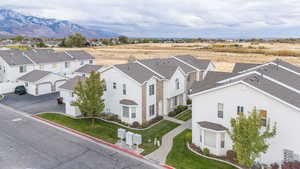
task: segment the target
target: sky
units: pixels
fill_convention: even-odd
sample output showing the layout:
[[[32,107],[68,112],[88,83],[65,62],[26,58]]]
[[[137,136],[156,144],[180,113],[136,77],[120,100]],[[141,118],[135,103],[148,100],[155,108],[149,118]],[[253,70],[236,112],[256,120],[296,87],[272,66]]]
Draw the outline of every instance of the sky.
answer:
[[[24,14],[71,21],[75,23],[90,27],[103,29],[132,37],[160,37],[197,38],[201,37],[206,38],[277,38],[300,37],[300,0],[46,0],[1,0],[0,4],[0,8],[5,8],[15,10]]]

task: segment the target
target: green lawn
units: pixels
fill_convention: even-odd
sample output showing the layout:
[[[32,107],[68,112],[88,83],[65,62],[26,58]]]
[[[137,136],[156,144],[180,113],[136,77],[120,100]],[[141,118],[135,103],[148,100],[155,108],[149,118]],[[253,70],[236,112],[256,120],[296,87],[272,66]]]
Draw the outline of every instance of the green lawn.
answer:
[[[96,127],[92,128],[91,123],[91,119],[74,119],[63,115],[51,113],[47,113],[45,114],[40,114],[39,116],[46,119],[57,123],[76,130],[104,140],[113,143],[117,142],[117,129],[122,127],[118,125],[109,123],[102,120],[95,119],[95,126]],[[161,139],[161,137],[165,134],[178,126],[179,126],[179,124],[164,120],[158,124],[154,126],[149,129],[140,131],[141,130],[129,130],[135,133],[138,133],[142,135],[142,144],[140,147],[144,149],[143,155],[146,155],[152,152],[158,148],[152,144],[154,143],[149,143],[148,141],[149,139],[153,141],[155,137]]]
[[[186,110],[186,111],[182,113],[177,116],[176,115],[176,119],[184,121],[187,121],[191,119],[192,117],[192,111],[190,110]]]
[[[167,159],[167,164],[172,166],[176,168],[177,169],[236,169],[236,168],[230,165],[226,164],[216,161],[207,159],[199,156],[190,151],[186,146],[186,142],[189,141],[190,143],[192,135],[191,134],[191,130],[185,130],[185,131],[175,137],[174,140],[173,146],[171,152],[168,154]]]

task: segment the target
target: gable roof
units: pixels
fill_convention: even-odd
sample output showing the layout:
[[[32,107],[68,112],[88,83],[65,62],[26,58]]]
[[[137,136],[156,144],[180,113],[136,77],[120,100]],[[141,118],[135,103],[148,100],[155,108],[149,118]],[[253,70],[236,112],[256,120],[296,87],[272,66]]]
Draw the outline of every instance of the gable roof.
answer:
[[[247,70],[254,67],[261,65],[262,64],[247,63],[235,63],[234,67],[232,72],[235,73],[241,72],[242,71]]]
[[[83,50],[68,50],[64,52],[68,53],[67,54],[71,55],[73,59],[82,60],[95,59],[95,57]]]
[[[75,88],[79,82],[79,81],[83,81],[86,79],[83,77],[79,76],[75,76],[75,77],[68,79],[65,83],[60,86],[59,87],[59,88],[69,90],[74,91]]]
[[[170,79],[179,66],[186,74],[197,70],[188,65],[179,61],[174,58],[166,58],[164,59],[151,59],[139,60],[138,62],[142,64],[163,76],[168,79]]]
[[[23,51],[19,50],[10,50],[0,51],[0,57],[2,57],[5,62],[12,66],[18,65],[31,64],[53,63],[60,62],[68,61],[77,60],[96,59],[93,56],[84,51],[79,50],[73,51],[62,52],[56,51],[52,49],[34,49],[32,50]]]
[[[216,131],[224,131],[228,130],[227,128],[220,124],[210,122],[206,121],[202,121],[197,123],[203,128],[210,129]]]
[[[7,64],[11,66],[20,65],[29,64],[33,64],[28,58],[24,56],[24,52],[19,50],[1,50],[0,52],[0,56]]]
[[[82,73],[91,73],[93,71],[97,71],[103,67],[102,65],[92,65],[88,64],[86,65],[85,65],[76,70],[75,72]]]
[[[135,80],[139,83],[142,84],[146,81],[153,77],[156,77],[160,79],[162,78],[160,77],[148,69],[141,65],[137,63],[128,63],[126,64],[121,64],[113,66],[115,67],[121,71],[126,74],[130,77]]]
[[[28,82],[36,82],[49,75],[50,74],[52,73],[48,71],[38,70],[34,70],[24,75],[17,79],[20,80]]]
[[[176,56],[173,56],[176,58],[200,70],[206,70],[211,62],[210,60],[204,59],[200,59],[193,57],[195,56],[187,55],[180,55]]]
[[[138,105],[135,101],[126,99],[122,99],[121,101],[120,99],[120,104],[125,105]]]

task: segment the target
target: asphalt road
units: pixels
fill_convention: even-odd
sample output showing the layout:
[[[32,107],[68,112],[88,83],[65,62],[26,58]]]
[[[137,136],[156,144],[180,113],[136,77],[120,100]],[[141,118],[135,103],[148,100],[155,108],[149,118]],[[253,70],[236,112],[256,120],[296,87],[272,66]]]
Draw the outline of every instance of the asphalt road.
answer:
[[[0,106],[0,168],[3,169],[152,169],[156,168],[152,164],[112,149],[86,140],[82,138],[65,132],[40,122],[7,109]]]

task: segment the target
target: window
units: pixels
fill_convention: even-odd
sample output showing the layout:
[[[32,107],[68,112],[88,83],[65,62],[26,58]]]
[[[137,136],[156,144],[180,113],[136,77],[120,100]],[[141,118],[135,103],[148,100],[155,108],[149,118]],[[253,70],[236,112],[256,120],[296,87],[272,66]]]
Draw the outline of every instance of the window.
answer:
[[[177,90],[180,88],[179,79],[176,79],[175,81],[175,85]]]
[[[93,64],[93,60],[89,60],[89,64]]]
[[[133,107],[131,109],[131,118],[134,119],[136,118],[136,109],[137,108]]]
[[[71,95],[72,99],[74,96],[74,92],[72,92]]]
[[[113,82],[113,89],[116,89],[117,87],[117,86],[116,82]]]
[[[260,110],[261,119],[262,123],[262,126],[265,126],[266,128],[267,124],[267,111],[265,110]]]
[[[44,69],[44,65],[39,65],[39,69],[42,70]]]
[[[19,68],[19,72],[22,73],[26,72],[27,70],[25,69],[27,69],[26,65],[21,65]]]
[[[202,138],[203,140],[202,135],[202,130],[200,128],[200,143],[202,143]]]
[[[237,114],[242,113],[244,113],[244,107],[242,106],[238,106],[237,109]]]
[[[154,95],[154,84],[153,84],[149,86],[149,93],[150,97],[152,95]]]
[[[225,134],[223,132],[221,135],[221,148],[224,148],[225,146]]]
[[[175,96],[174,99],[174,106],[177,106],[178,104],[178,96]]]
[[[53,64],[52,67],[55,68],[57,67],[57,64]]]
[[[187,81],[190,82],[191,78],[191,77],[190,73],[187,78]]]
[[[222,103],[218,103],[218,118],[223,118],[223,113],[224,105]]]
[[[69,62],[65,62],[65,68],[69,68],[70,64]]]
[[[204,134],[204,145],[210,147],[216,148],[216,133],[210,131],[206,131],[205,129]]]
[[[126,95],[126,84],[123,84],[123,95]]]
[[[284,149],[283,152],[283,156],[284,160],[283,158],[284,162],[290,162],[294,161],[294,152],[292,150]]]
[[[128,118],[129,118],[129,107],[125,106],[121,107],[123,108],[123,117]]]
[[[25,82],[25,86],[28,87],[29,83],[28,85],[28,82]]]
[[[80,62],[80,65],[83,65],[84,63],[84,61],[82,59]]]
[[[150,105],[149,108],[149,112],[150,116],[153,116],[155,113],[155,105],[153,104],[154,105]]]

